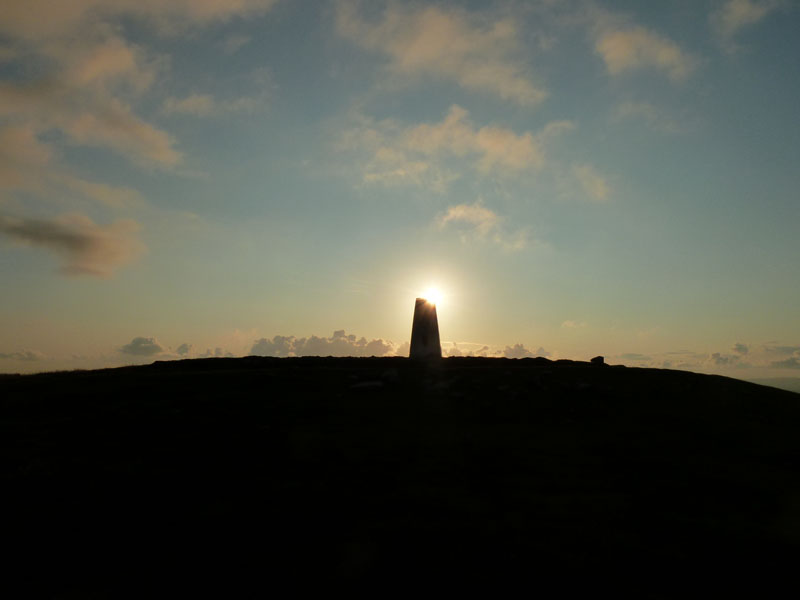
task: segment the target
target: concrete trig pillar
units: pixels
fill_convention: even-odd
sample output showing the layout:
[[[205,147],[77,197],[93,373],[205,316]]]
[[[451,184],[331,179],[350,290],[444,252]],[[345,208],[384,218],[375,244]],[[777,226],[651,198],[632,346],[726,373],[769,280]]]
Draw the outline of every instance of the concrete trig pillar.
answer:
[[[416,298],[410,346],[410,358],[415,359],[441,358],[441,349],[436,308],[435,304],[423,298]]]

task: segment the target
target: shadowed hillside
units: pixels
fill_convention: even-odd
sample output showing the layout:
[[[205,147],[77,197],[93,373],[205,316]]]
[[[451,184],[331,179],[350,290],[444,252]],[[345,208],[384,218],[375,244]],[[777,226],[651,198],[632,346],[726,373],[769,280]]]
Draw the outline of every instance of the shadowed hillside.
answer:
[[[449,589],[486,585],[495,588],[522,582],[530,591],[591,592],[602,589],[648,597],[686,597],[731,589],[763,592],[793,570],[800,545],[800,395],[731,379],[676,371],[601,366],[568,361],[449,358],[428,366],[402,358],[248,358],[181,361],[98,371],[0,377],[3,488],[7,506],[6,539],[16,551],[8,572],[24,579],[29,592],[57,597],[112,597],[212,588],[262,596],[282,582],[295,587],[365,586],[376,594],[433,580]]]

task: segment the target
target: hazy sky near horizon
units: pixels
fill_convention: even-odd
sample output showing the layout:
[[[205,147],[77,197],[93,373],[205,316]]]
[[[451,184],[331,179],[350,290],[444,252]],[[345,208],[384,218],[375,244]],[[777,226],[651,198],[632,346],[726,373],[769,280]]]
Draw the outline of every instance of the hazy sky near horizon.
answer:
[[[800,68],[800,5],[790,0],[386,2],[275,0],[8,0],[0,9],[0,372],[99,367],[181,356],[309,353],[362,354],[403,353],[410,334],[414,298],[433,285],[445,294],[438,313],[446,352],[586,359],[601,353],[612,363],[680,368],[742,376],[800,376]]]

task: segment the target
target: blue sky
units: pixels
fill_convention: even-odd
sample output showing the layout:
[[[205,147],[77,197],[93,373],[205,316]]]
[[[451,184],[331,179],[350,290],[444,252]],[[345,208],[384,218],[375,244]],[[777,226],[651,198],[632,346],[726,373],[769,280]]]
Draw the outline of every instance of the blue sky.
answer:
[[[744,377],[795,376],[800,368],[799,185],[800,150],[798,5],[787,0],[730,0],[642,2],[561,0],[519,2],[189,1],[78,0],[68,3],[5,1],[0,14],[0,372],[98,367],[182,356],[310,353],[387,354],[406,352],[414,299],[432,285],[443,291],[439,322],[446,352],[585,359],[601,353],[612,363],[692,369]]]

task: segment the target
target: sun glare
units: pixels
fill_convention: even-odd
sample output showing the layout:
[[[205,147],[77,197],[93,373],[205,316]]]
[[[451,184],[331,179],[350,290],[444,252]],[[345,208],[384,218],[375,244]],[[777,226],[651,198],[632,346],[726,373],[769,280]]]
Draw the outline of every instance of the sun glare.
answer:
[[[440,305],[443,299],[443,295],[439,289],[434,287],[429,287],[422,296],[424,298],[430,303],[436,305]]]

